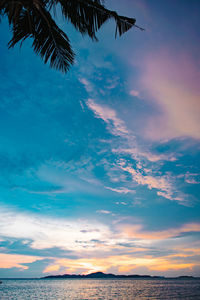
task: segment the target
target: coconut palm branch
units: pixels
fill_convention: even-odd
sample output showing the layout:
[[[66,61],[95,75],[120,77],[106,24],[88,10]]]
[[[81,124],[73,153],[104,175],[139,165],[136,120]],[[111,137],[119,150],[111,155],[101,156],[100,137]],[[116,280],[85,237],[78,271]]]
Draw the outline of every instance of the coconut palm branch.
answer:
[[[33,40],[32,46],[36,54],[40,55],[44,62],[45,63],[49,62],[50,66],[63,72],[66,73],[74,61],[74,53],[71,47],[68,36],[58,27],[52,16],[52,11],[58,6],[60,6],[63,15],[67,22],[72,23],[75,28],[83,35],[87,35],[93,40],[97,40],[96,33],[105,22],[110,19],[114,20],[116,25],[115,36],[119,35],[120,36],[129,30],[133,26],[135,26],[136,19],[120,16],[114,11],[106,9],[101,0],[0,0],[0,16],[7,16],[12,32],[12,38],[8,44],[9,48],[13,47],[18,43],[22,44],[27,38],[32,38]]]

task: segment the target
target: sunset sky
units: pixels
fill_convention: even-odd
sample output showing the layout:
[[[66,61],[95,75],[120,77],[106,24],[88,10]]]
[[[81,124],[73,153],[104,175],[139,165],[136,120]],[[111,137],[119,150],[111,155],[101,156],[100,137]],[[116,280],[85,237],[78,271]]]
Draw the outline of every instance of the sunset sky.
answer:
[[[134,28],[115,40],[115,22],[107,22],[98,33],[99,42],[95,43],[78,33],[58,15],[58,23],[69,35],[76,57],[75,64],[66,75],[49,68],[33,52],[30,40],[12,50],[7,50],[7,44],[11,36],[6,18],[0,23],[0,136],[0,277],[38,277],[51,274],[78,273],[84,274],[96,271],[111,272],[117,274],[143,274],[173,276],[184,275],[200,276],[200,69],[199,17],[200,5],[199,0],[134,0],[106,0],[106,7],[126,16],[135,17],[139,26],[144,27],[145,31]]]

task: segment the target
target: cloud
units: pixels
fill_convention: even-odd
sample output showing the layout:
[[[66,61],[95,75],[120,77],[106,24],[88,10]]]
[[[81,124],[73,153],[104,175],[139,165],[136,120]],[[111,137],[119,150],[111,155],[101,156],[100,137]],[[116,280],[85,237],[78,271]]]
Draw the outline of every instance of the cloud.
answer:
[[[112,214],[112,212],[107,210],[97,210],[97,213],[104,214]]]
[[[70,220],[50,218],[43,216],[38,216],[31,214],[25,214],[12,211],[3,208],[0,213],[0,236],[4,237],[10,237],[27,240],[27,239],[31,240],[30,247],[34,249],[46,249],[56,247],[65,250],[77,251],[85,249],[88,250],[94,249],[94,243],[90,240],[95,239],[102,240],[107,239],[110,234],[109,228],[105,225],[95,221],[79,220]]]
[[[13,268],[13,267],[26,270],[27,268],[28,270],[28,266],[27,266],[23,264],[31,263],[36,262],[34,261],[45,259],[42,257],[32,256],[22,255],[12,254],[8,254],[0,253],[0,268]]]
[[[76,261],[68,259],[56,259],[54,263],[45,268],[44,273],[51,272],[55,270],[57,271],[59,267],[61,268],[65,268],[65,273],[72,273],[76,272],[84,274],[97,271],[108,272],[113,268],[119,273],[123,274],[132,272],[139,267],[146,267],[148,272],[155,271],[178,270],[184,270],[190,271],[196,265],[195,262],[183,261],[173,261],[173,257],[165,256],[161,258],[157,258],[147,255],[143,254],[143,257],[138,257],[134,255],[130,255],[122,255],[110,256],[102,258],[98,258],[78,259]],[[136,271],[140,274],[141,272]],[[200,265],[198,262],[197,265]]]
[[[120,224],[119,230],[121,231],[122,236],[126,235],[127,237],[143,240],[164,240],[176,237],[180,237],[181,236],[185,233],[189,233],[200,232],[200,223],[187,223],[189,224],[184,224],[183,226],[176,228],[168,228],[167,230],[155,231],[146,231],[144,230],[142,225],[138,225]]]
[[[108,189],[117,193],[124,194],[131,193],[135,193],[135,190],[132,190],[124,187],[114,188],[108,187],[104,187],[107,189]]]
[[[92,172],[93,165],[90,158],[88,159],[81,157],[81,159],[77,161],[75,160],[69,161],[69,162],[53,160],[48,160],[43,164],[39,166],[36,172],[36,175],[41,182],[44,182],[44,189],[39,188],[34,191],[32,188],[30,191],[31,193],[46,194],[65,194],[79,191],[83,192],[92,193],[97,192],[99,186],[101,186],[101,182],[96,178]]]
[[[162,176],[153,176],[144,174],[144,175],[138,170],[136,170],[132,167],[128,165],[129,166],[126,166],[126,162],[122,160],[119,163],[120,168],[125,171],[129,173],[132,177],[135,182],[140,185],[147,185],[147,186],[150,190],[152,189],[156,189],[163,192],[162,193],[157,195],[162,195],[162,196],[171,200],[172,200],[172,186],[170,182],[168,181],[166,177]]]
[[[199,139],[200,137],[200,124],[199,120],[200,110],[200,89],[199,87],[200,73],[197,62],[186,54],[182,53],[172,53],[165,51],[157,51],[156,55],[152,54],[148,55],[141,67],[142,73],[140,81],[140,86],[144,93],[146,100],[150,98],[158,105],[159,113],[153,115],[146,124],[146,128],[144,130],[146,137],[154,140],[165,139],[169,139],[181,137],[189,137]]]
[[[131,155],[133,159],[137,159],[138,161],[142,159],[146,159],[150,162],[167,161],[176,161],[176,156],[175,158],[174,154],[158,154],[152,153],[148,151],[144,151],[141,149],[139,149],[135,144],[135,147],[113,149],[111,150],[115,153],[127,153]]]
[[[136,239],[148,239],[152,240],[157,239],[166,239],[177,236],[183,233],[200,232],[200,223],[189,223],[177,228],[168,229],[163,231],[145,231],[142,224],[128,224],[121,222],[111,229],[105,224],[92,220],[75,219],[77,220],[57,218],[52,218],[41,215],[41,216],[30,214],[20,213],[16,211],[1,208],[0,217],[0,236],[2,236],[4,240],[7,238],[13,238],[22,239],[26,245],[29,240],[28,246],[34,249],[46,249],[56,247],[64,250],[79,251],[95,250],[93,241],[105,241],[105,249],[108,245],[108,248],[122,242],[128,242],[127,238]],[[107,210],[99,210],[96,212],[103,214],[112,214],[112,212]]]
[[[114,267],[118,273],[132,272],[139,267],[146,266],[149,271],[181,270],[185,269],[188,270],[199,263],[196,258],[191,262],[190,257],[194,255],[198,255],[199,243],[193,244],[189,238],[194,233],[200,232],[200,223],[190,223],[184,224],[178,227],[157,231],[145,230],[141,223],[129,224],[123,219],[119,222],[113,222],[110,228],[106,225],[97,221],[79,220],[69,220],[58,218],[52,218],[44,216],[36,216],[2,208],[0,215],[0,234],[4,236],[4,240],[13,238],[20,239],[26,243],[26,247],[40,250],[54,247],[70,251],[76,255],[76,259],[69,257],[49,257],[47,252],[47,257],[35,256],[31,256],[5,253],[0,255],[0,268],[17,268],[26,270],[29,266],[25,265],[47,258],[49,264],[44,268],[44,273],[59,273],[64,271],[70,273],[86,273],[96,271],[108,271]],[[99,210],[101,213],[111,215],[110,211]]]
[[[128,130],[123,120],[118,117],[116,111],[112,109],[107,106],[103,106],[96,103],[93,99],[89,99],[87,102],[88,107],[94,112],[97,117],[102,119],[107,125],[108,129],[113,135],[118,136],[122,138],[121,146],[117,148],[112,147],[112,152],[120,155],[123,154],[130,154],[132,158],[136,161],[137,169],[133,169],[132,167],[128,166],[125,167],[126,161],[125,157],[122,159],[123,163],[119,163],[121,170],[128,172],[132,177],[135,182],[140,185],[146,185],[150,189],[157,189],[157,195],[165,198],[170,200],[174,200],[186,206],[186,202],[184,198],[179,196],[177,197],[173,196],[173,187],[171,182],[169,182],[169,176],[154,176],[152,170],[152,165],[148,170],[147,164],[162,161],[176,161],[176,158],[173,153],[169,154],[156,154],[149,151],[145,151],[138,147],[136,139],[132,132]],[[119,193],[127,193],[131,190],[127,188],[113,188],[108,187],[108,189],[112,190]],[[122,146],[126,145],[126,147]]]
[[[81,77],[80,79],[79,77],[79,80],[84,86],[87,92],[89,93],[93,91],[93,87],[91,83],[92,82],[90,82],[85,78]]]
[[[128,131],[125,125],[124,121],[117,117],[117,114],[115,110],[110,108],[107,106],[98,104],[92,99],[88,99],[87,103],[88,107],[92,110],[97,118],[101,118],[107,125],[112,134],[118,136],[123,136],[127,134],[129,132]]]
[[[191,173],[187,172],[185,175],[185,182],[189,184],[199,184],[200,182],[200,174],[195,173]]]
[[[127,205],[127,203],[122,201],[123,202],[116,202],[117,205],[121,205],[119,204],[123,205]]]
[[[131,90],[130,93],[131,96],[138,97],[138,99],[140,95],[139,91],[135,90]]]

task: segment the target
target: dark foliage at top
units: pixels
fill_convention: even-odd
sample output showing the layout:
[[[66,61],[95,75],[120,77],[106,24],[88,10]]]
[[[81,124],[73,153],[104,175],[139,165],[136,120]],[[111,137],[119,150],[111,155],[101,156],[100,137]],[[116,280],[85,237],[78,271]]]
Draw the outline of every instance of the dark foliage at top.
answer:
[[[52,16],[52,11],[58,6],[60,6],[63,15],[67,22],[71,22],[76,29],[82,34],[87,35],[93,40],[97,40],[96,33],[100,28],[108,19],[114,19],[116,26],[115,36],[119,35],[120,36],[127,31],[133,26],[135,26],[135,19],[122,16],[120,16],[114,11],[106,9],[102,0],[0,0],[0,17],[7,16],[12,33],[12,38],[9,43],[9,48],[13,47],[19,42],[22,44],[25,39],[32,38],[33,40],[32,46],[36,54],[40,55],[46,64],[49,60],[51,67],[60,70],[65,73],[73,63],[74,59],[74,53],[71,47],[69,39],[65,32],[62,31],[56,23]]]

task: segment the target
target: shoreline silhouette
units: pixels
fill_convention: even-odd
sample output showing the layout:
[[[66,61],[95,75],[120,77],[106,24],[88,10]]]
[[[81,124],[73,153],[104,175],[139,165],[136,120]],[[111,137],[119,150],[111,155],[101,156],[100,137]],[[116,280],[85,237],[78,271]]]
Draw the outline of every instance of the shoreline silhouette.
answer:
[[[79,275],[73,274],[54,275],[50,275],[43,277],[40,278],[43,279],[184,279],[200,279],[200,277],[186,276],[168,277],[162,276],[142,275],[135,274],[127,275],[118,275],[110,273],[96,272],[88,274],[84,275],[78,274]]]

